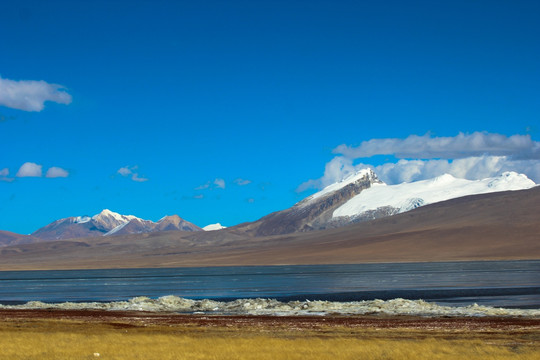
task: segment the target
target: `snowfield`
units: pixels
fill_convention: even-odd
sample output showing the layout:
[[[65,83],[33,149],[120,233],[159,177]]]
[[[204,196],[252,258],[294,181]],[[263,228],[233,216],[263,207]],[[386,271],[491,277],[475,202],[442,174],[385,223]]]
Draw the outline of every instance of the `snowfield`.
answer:
[[[389,185],[382,183],[375,183],[369,188],[357,195],[335,210],[332,218],[345,217],[357,217],[368,211],[372,211],[382,207],[391,207],[397,209],[397,213],[408,211],[417,207],[464,196],[504,191],[528,189],[537,185],[525,175],[512,172],[506,172],[499,176],[478,180],[471,180],[456,178],[448,173],[432,179],[394,185]]]

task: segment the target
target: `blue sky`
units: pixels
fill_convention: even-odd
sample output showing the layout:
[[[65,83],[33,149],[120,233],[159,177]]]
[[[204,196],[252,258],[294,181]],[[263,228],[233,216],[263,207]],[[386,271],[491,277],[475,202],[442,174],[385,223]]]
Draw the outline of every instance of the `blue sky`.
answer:
[[[540,45],[539,1],[167,1],[20,1],[1,1],[0,5],[0,229],[27,234],[60,217],[97,214],[103,208],[152,220],[174,213],[200,226],[218,222],[230,226],[283,209],[347,173],[369,164],[388,182],[413,181],[447,172],[467,178],[481,178],[509,170],[520,171],[540,183]]]

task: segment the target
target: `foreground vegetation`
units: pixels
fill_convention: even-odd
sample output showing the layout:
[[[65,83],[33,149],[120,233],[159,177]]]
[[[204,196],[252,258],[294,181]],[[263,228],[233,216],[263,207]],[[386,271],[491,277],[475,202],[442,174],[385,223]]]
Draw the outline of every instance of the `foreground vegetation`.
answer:
[[[0,323],[0,359],[188,359],[399,359],[540,359],[540,333],[539,329],[519,330],[504,330],[400,329],[358,328],[343,326],[300,328],[277,326],[267,324],[243,326],[212,326],[132,323],[41,319],[18,321],[2,319]]]

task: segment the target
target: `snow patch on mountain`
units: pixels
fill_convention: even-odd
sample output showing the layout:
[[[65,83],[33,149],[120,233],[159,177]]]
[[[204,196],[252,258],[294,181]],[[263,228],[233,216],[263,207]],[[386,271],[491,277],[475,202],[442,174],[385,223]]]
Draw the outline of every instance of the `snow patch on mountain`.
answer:
[[[78,224],[86,223],[92,220],[92,218],[88,216],[78,216],[76,217],[75,218],[74,223],[80,223]]]
[[[91,219],[92,220],[104,226],[104,227],[113,229],[118,226],[129,222],[134,219],[139,219],[135,216],[131,215],[122,215],[111,211],[107,209],[103,209],[99,214],[93,216]]]
[[[126,222],[122,224],[117,226],[108,232],[104,234],[103,235],[103,236],[107,236],[112,235],[118,232],[124,228],[129,222]]]
[[[205,231],[214,231],[219,230],[227,228],[219,223],[215,223],[217,224],[210,224],[201,228]]]
[[[333,218],[345,217],[356,218],[367,212],[376,210],[383,207],[388,207],[396,209],[395,213],[405,212],[421,206],[464,196],[503,191],[528,189],[537,185],[525,175],[512,172],[506,172],[499,176],[478,180],[471,180],[456,178],[448,173],[432,179],[394,185],[388,185],[384,183],[374,183],[370,188],[366,189],[338,208],[333,213]]]

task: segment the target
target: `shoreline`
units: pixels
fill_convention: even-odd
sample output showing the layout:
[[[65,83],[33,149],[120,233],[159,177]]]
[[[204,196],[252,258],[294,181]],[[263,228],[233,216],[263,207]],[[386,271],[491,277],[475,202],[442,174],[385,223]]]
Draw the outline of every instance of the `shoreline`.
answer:
[[[492,316],[478,317],[391,315],[384,314],[370,315],[287,315],[283,316],[275,315],[238,315],[186,314],[170,312],[161,313],[142,311],[92,310],[27,309],[0,309],[0,322],[35,320],[52,320],[56,321],[65,320],[86,323],[121,323],[135,325],[168,325],[181,326],[192,325],[201,327],[238,326],[243,327],[256,326],[276,326],[293,325],[300,329],[311,329],[321,324],[328,327],[373,328],[396,329],[410,328],[428,330],[438,329],[457,330],[479,330],[526,329],[540,331],[540,318],[518,317],[502,317]]]
[[[181,264],[173,266],[164,265],[146,266],[124,266],[120,265],[116,267],[106,266],[107,265],[93,267],[84,265],[79,267],[53,267],[45,266],[29,267],[25,265],[17,266],[0,266],[0,273],[5,272],[55,271],[74,271],[97,270],[117,270],[172,269],[220,268],[245,267],[270,267],[297,266],[301,267],[306,266],[321,266],[344,265],[397,264],[418,264],[441,263],[463,263],[486,262],[497,262],[540,261],[538,257],[531,258],[523,257],[499,257],[495,258],[489,258],[469,259],[469,258],[424,260],[379,260],[355,262],[327,262],[305,263],[291,263],[237,264],[203,264],[199,265],[187,264]]]

